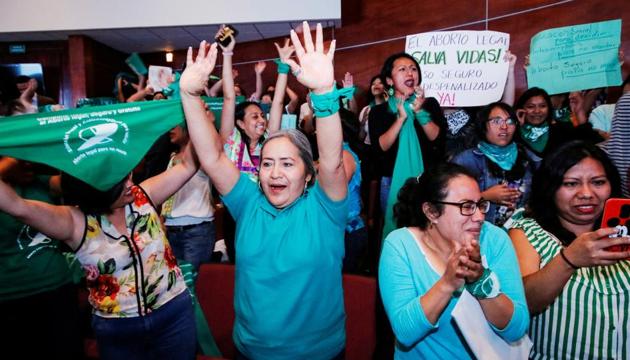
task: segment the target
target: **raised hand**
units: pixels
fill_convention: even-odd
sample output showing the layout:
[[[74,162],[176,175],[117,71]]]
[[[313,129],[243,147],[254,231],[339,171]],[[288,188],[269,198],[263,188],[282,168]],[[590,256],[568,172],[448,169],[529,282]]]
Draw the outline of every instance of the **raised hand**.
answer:
[[[266,62],[262,61],[259,61],[255,64],[254,69],[256,74],[262,74],[266,68]]]
[[[230,35],[230,41],[228,45],[226,46],[219,44],[222,50],[222,52],[228,53],[232,53],[236,43],[233,35]],[[220,29],[216,32],[215,39],[223,35],[223,30],[224,32],[225,25],[221,25]]]
[[[286,38],[283,47],[279,47],[278,43],[273,42],[276,47],[281,62],[289,64],[288,63],[288,61],[295,50],[294,46],[290,45],[290,39]]]
[[[205,40],[200,43],[197,57],[193,60],[193,52],[192,47],[188,47],[187,58],[187,66],[180,79],[180,88],[181,92],[192,95],[200,95],[204,90],[207,85],[209,76],[212,72],[216,63],[217,53],[217,44],[215,43],[209,45]]]
[[[347,72],[346,72],[342,81],[343,86],[344,88],[351,87],[354,85],[353,82],[353,77],[351,73]]]
[[[287,59],[287,64],[289,64],[294,74],[299,82],[316,93],[325,93],[331,90],[334,85],[334,70],[333,63],[335,44],[335,40],[332,40],[328,52],[324,54],[323,35],[321,24],[317,23],[315,44],[313,44],[309,25],[305,20],[303,23],[303,34],[304,46],[302,45],[296,32],[292,29],[290,35],[299,63],[291,59]]]
[[[509,62],[510,69],[511,67],[512,69],[515,65],[518,57],[509,50],[508,49],[504,57],[504,61]]]

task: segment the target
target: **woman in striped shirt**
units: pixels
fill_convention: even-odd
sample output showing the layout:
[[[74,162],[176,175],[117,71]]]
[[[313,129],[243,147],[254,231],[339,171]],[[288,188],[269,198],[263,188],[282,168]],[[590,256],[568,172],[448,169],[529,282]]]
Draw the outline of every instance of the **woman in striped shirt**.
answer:
[[[630,244],[629,237],[610,238],[606,237],[617,232],[614,228],[598,228],[605,201],[611,197],[620,197],[619,176],[613,164],[601,149],[583,142],[575,141],[563,145],[545,159],[533,180],[528,216],[516,222],[510,233],[520,264],[529,309],[532,316],[530,335],[534,343],[530,359],[591,359],[630,358],[630,318],[627,313],[630,303],[630,260],[630,251],[615,252],[606,249],[612,245]]]

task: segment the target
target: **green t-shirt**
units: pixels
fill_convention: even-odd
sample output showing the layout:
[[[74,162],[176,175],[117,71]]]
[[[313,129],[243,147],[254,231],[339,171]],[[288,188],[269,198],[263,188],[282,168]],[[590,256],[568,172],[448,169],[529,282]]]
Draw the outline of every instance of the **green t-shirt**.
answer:
[[[72,281],[71,274],[66,258],[59,249],[60,243],[47,237],[25,225],[6,213],[0,212],[0,301],[22,298],[55,289]],[[22,198],[51,202],[49,193],[48,176],[39,177],[29,186],[16,186],[15,190]]]

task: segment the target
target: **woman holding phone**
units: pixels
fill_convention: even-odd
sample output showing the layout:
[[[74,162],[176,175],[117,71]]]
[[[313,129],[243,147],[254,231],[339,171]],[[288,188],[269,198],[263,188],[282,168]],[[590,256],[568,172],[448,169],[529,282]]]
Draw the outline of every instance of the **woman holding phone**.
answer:
[[[617,232],[614,228],[598,228],[606,199],[620,196],[620,182],[617,170],[604,152],[596,146],[580,141],[565,143],[546,158],[533,179],[528,211],[525,218],[516,221],[509,233],[514,245],[520,265],[528,306],[532,315],[530,336],[534,344],[530,354],[530,359],[569,358],[607,359],[630,357],[630,351],[627,340],[630,336],[630,317],[626,316],[630,301],[630,251],[618,252],[610,251],[609,246],[630,244],[629,237],[607,237]]]

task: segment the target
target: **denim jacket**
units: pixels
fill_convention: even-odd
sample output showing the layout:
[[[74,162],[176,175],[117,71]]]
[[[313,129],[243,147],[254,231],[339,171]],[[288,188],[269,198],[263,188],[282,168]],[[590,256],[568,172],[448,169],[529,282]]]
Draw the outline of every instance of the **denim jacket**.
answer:
[[[500,184],[506,181],[505,177],[494,177],[488,168],[488,161],[491,161],[476,147],[465,150],[454,157],[452,161],[467,168],[476,178],[482,192],[495,185]],[[540,164],[542,159],[526,148],[525,150],[528,160],[524,177],[516,181],[509,182],[508,186],[519,189],[522,194],[517,203],[516,208],[524,207],[528,199],[531,189],[531,183],[533,174]],[[511,214],[512,210],[507,209],[507,207],[499,205],[493,202],[486,216],[486,220],[498,226],[502,226],[503,224]]]

